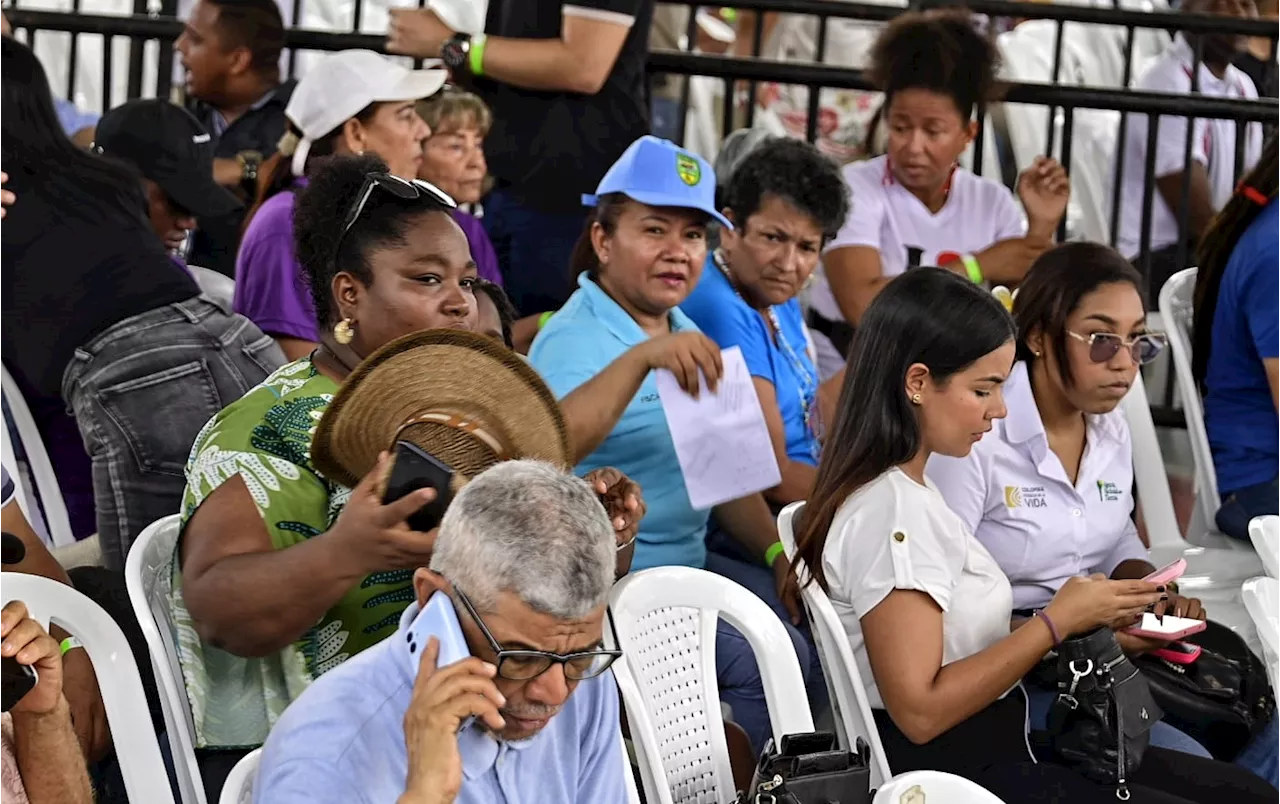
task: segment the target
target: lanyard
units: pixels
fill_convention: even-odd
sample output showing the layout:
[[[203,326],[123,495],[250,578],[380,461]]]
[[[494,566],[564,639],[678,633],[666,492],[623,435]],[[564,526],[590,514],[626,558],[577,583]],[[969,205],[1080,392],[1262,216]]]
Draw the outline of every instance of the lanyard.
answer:
[[[797,390],[802,410],[805,427],[810,436],[809,451],[816,464],[820,458],[820,440],[819,423],[815,414],[818,385],[816,370],[810,371],[796,351],[789,342],[774,307],[770,306],[764,311],[774,331],[777,345],[790,364],[797,381]],[[713,262],[723,275],[733,291],[744,304],[753,309],[739,290],[735,286],[723,252],[718,249],[712,255]]]

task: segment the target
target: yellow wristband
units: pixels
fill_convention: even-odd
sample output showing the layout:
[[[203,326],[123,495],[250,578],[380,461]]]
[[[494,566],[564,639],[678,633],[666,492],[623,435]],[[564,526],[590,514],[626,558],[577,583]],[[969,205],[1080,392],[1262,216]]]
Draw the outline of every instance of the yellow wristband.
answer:
[[[545,326],[554,315],[554,311],[549,311],[541,314],[538,319],[538,329],[540,330],[545,327]]]
[[[968,277],[974,284],[982,284],[984,281],[984,276],[977,260],[975,256],[971,254],[966,254],[961,257],[962,262],[965,267]]]
[[[483,32],[472,37],[469,52],[469,68],[473,75],[478,76],[483,76],[483,63],[485,46],[487,41],[487,37]]]
[[[785,548],[781,542],[775,542],[766,550],[765,557],[765,561],[769,569],[773,567],[779,555],[783,554]]]

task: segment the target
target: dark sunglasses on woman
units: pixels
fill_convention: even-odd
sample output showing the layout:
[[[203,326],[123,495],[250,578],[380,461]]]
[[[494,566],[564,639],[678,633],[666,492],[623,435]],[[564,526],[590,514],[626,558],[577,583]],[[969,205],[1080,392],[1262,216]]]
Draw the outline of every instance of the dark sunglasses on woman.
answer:
[[[1088,345],[1090,360],[1095,363],[1106,363],[1118,354],[1121,348],[1127,348],[1134,362],[1143,366],[1153,361],[1165,347],[1167,339],[1164,333],[1144,333],[1127,340],[1115,333],[1094,333],[1086,337],[1068,330],[1067,334],[1075,339]]]
[[[387,192],[403,201],[423,200],[429,205],[433,205],[448,210],[457,209],[457,203],[447,194],[435,186],[419,179],[407,180],[386,172],[374,172],[366,175],[356,201],[350,209],[346,217],[343,232],[344,236],[359,218],[363,212],[375,188]]]

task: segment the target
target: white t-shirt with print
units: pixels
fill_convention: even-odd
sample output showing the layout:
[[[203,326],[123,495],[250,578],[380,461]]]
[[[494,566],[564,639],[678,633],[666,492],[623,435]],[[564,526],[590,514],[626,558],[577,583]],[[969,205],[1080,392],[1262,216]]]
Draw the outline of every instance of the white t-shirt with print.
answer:
[[[928,594],[943,611],[943,665],[952,663],[984,650],[1010,633],[1011,585],[987,550],[975,539],[932,484],[920,485],[896,467],[855,492],[837,511],[822,556],[830,600],[845,629],[872,707],[885,708],[869,663],[860,620],[896,589],[915,590]]]
[[[1129,114],[1128,118],[1117,248],[1129,260],[1139,254],[1148,121],[1146,114]],[[1206,167],[1213,208],[1221,209],[1233,193],[1236,181],[1236,122],[1229,120],[1195,118],[1194,123],[1191,158]],[[1180,34],[1159,58],[1137,79],[1136,90],[1185,95],[1191,94],[1192,49]],[[1154,168],[1154,179],[1183,172],[1188,118],[1162,115],[1159,122]],[[1257,91],[1251,79],[1234,66],[1228,66],[1223,78],[1219,79],[1202,63],[1200,67],[1199,93],[1208,97],[1258,99]],[[1178,241],[1177,210],[1171,210],[1152,181],[1150,186],[1153,197],[1149,250],[1156,251]],[[1262,146],[1262,127],[1253,122],[1245,138],[1243,175],[1258,161]]]
[[[943,207],[935,214],[891,176],[887,155],[846,166],[841,173],[850,190],[851,208],[842,229],[826,247],[826,253],[843,247],[862,246],[879,249],[883,275],[891,278],[914,266],[934,266],[967,253],[976,253],[1000,241],[1023,236],[1026,231],[1025,217],[1013,194],[1003,185],[959,167],[954,171],[950,193]],[[820,268],[808,301],[815,311],[828,320],[843,320],[824,273]],[[940,261],[942,255],[955,255]]]

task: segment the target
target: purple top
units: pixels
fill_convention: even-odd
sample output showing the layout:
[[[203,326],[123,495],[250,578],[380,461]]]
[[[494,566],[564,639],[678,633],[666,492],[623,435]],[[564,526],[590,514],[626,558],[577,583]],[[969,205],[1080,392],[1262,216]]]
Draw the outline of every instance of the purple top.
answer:
[[[248,318],[267,334],[315,342],[319,340],[314,308],[306,278],[296,259],[292,227],[295,196],[294,191],[284,191],[270,198],[259,208],[245,232],[237,258],[234,310]],[[502,279],[494,249],[479,220],[461,210],[453,212],[455,219],[467,237],[479,276],[501,285]],[[305,179],[299,179],[294,187],[305,186]]]

